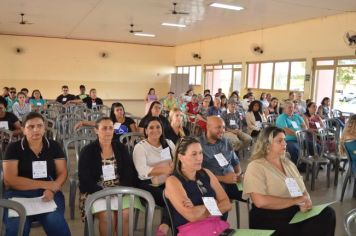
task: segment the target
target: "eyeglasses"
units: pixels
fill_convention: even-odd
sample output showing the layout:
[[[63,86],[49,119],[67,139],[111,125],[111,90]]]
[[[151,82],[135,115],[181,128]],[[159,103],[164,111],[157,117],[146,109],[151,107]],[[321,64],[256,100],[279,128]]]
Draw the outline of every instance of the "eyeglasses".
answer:
[[[198,188],[202,195],[205,195],[207,193],[207,189],[205,188],[203,182],[202,184],[201,180],[198,179],[197,182],[196,180]]]
[[[15,94],[16,94],[16,91],[11,91],[8,93]]]

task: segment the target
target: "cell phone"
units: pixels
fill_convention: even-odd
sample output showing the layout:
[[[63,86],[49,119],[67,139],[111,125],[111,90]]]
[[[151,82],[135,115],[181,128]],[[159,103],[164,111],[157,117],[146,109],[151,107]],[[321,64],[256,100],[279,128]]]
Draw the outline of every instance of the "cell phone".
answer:
[[[221,236],[232,236],[236,231],[237,230],[233,229],[227,228],[229,229],[225,229],[220,235]]]

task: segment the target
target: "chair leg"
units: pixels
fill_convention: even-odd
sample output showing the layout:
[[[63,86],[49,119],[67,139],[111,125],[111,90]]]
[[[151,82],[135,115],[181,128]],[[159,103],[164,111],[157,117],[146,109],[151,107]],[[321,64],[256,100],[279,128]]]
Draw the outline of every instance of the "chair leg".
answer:
[[[356,198],[356,178],[352,178],[354,179],[353,193],[353,198]]]
[[[135,209],[135,213],[134,228],[135,232],[136,231],[138,226],[139,212],[139,210]]]
[[[336,187],[338,183],[338,179],[340,164],[340,160],[338,159],[336,159],[335,164],[335,173],[334,182],[334,186]]]
[[[310,169],[310,167],[307,163],[306,165],[306,181],[309,181]]]
[[[77,184],[75,180],[70,180],[70,186],[69,201],[70,213],[70,217],[73,221],[75,214],[75,202],[76,192]]]
[[[236,200],[235,203],[236,216],[237,224],[236,222],[237,228],[240,228],[240,208],[239,201]]]
[[[351,176],[348,172],[347,175],[345,177],[343,185],[341,194],[341,198],[340,200],[342,203],[344,196],[345,192],[348,181]]]
[[[316,172],[316,168],[318,167],[315,162],[314,164],[313,162],[312,166],[312,170],[310,171],[312,171],[311,175],[312,173],[311,180],[311,190],[314,191],[315,187]]]
[[[331,167],[331,163],[329,163],[325,166],[327,166],[327,188],[331,187],[330,186],[330,182],[332,181],[330,181]]]

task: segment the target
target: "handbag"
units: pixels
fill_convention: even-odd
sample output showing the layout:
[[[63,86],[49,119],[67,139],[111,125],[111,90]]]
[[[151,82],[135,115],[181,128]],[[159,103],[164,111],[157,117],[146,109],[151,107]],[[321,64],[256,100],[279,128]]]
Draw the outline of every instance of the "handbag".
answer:
[[[177,236],[198,236],[196,235],[213,236],[220,235],[224,230],[230,227],[229,223],[220,219],[220,217],[214,216],[212,216],[195,222],[191,222],[177,227],[178,231],[178,232]]]

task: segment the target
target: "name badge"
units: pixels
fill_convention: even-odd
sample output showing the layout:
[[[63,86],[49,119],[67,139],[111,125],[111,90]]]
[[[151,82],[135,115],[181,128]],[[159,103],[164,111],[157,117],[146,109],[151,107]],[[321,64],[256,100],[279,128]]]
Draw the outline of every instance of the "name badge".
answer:
[[[39,102],[37,102],[37,106],[41,106],[43,105]]]
[[[296,121],[291,121],[292,127],[296,129],[298,129],[299,128]]]
[[[96,102],[94,102],[93,101],[92,106],[96,106]]]
[[[32,169],[33,179],[46,178],[47,178],[47,162],[45,161],[33,161],[32,164]]]
[[[303,195],[295,179],[293,178],[287,177],[285,180],[285,182],[291,196],[292,197],[298,197]]]
[[[230,126],[232,126],[236,125],[236,121],[234,120],[230,120],[229,124],[230,122]]]
[[[115,122],[114,126],[114,130],[118,130],[120,128],[121,124],[122,123]]]
[[[319,129],[321,127],[319,122],[315,122],[316,127]]]
[[[0,129],[4,129],[9,130],[9,128],[8,121],[0,121]]]
[[[169,147],[162,149],[160,152],[161,159],[165,160],[167,159],[171,159],[171,156]]]
[[[209,212],[212,216],[221,216],[222,214],[219,209],[217,205],[216,200],[212,197],[202,197],[202,199],[204,203],[205,206]]]
[[[65,98],[64,96],[62,99],[63,102],[66,102],[67,100],[66,96]]]
[[[110,164],[111,165],[103,165],[102,167],[103,177],[104,181],[108,181],[111,180],[116,179],[115,170],[114,165]]]
[[[262,123],[260,121],[256,121],[256,127],[258,128],[262,128]]]
[[[228,162],[222,153],[218,153],[220,154],[215,154],[214,156],[220,166],[223,167],[229,164]]]

